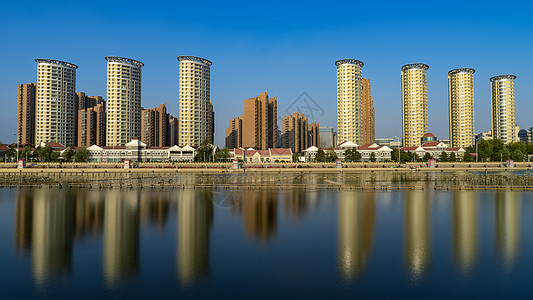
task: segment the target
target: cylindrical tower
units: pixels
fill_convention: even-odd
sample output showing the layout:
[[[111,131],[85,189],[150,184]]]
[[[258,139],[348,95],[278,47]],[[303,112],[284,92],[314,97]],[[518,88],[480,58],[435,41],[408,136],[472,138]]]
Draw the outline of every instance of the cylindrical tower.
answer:
[[[35,59],[38,64],[37,71],[36,131],[36,135],[35,140],[36,146],[42,142],[52,142],[59,143],[65,146],[75,145],[75,121],[76,110],[75,101],[76,79],[76,69],[79,67],[70,63],[56,60],[46,59]]]
[[[451,147],[461,147],[465,148],[474,144],[474,136],[475,132],[474,125],[474,100],[473,77],[475,70],[471,68],[458,68],[448,72],[449,90],[449,115],[450,137]]]
[[[359,60],[351,59],[343,59],[335,62],[337,69],[337,116],[338,138],[338,142],[351,141],[360,145],[363,143],[362,93],[362,68],[365,64]]]
[[[123,146],[135,137],[140,138],[141,128],[141,67],[145,65],[142,62],[127,58],[119,57],[106,57],[107,63],[107,125],[106,146]]]
[[[422,63],[405,64],[401,69],[402,81],[402,123],[403,147],[419,146],[422,136],[428,132],[427,105],[427,76],[426,72],[430,66]]]
[[[515,106],[514,83],[515,75],[501,75],[490,78],[491,84],[491,95],[492,117],[492,138],[499,138],[506,144],[516,141],[517,137],[515,119]]]
[[[212,139],[212,124],[214,120],[212,105],[210,101],[210,68],[212,62],[203,58],[192,56],[178,56],[179,66],[179,145],[199,146],[206,138]]]

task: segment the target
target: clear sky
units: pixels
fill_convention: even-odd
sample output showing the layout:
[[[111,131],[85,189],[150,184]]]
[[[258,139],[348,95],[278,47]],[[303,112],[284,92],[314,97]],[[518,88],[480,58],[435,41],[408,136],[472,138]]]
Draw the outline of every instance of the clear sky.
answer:
[[[211,94],[215,111],[215,144],[224,145],[224,131],[230,119],[243,113],[243,100],[268,90],[270,95],[278,97],[278,113],[280,117],[304,91],[325,111],[312,117],[323,126],[336,126],[336,59],[352,58],[364,61],[363,76],[370,79],[376,115],[376,137],[391,137],[401,135],[401,66],[408,63],[420,62],[428,64],[428,108],[429,130],[441,138],[448,138],[447,71],[460,67],[474,67],[476,132],[490,130],[490,77],[503,74],[516,74],[515,86],[517,123],[521,128],[533,127],[533,48],[533,6],[526,1],[318,1],[185,1],[92,1],[0,1],[0,49],[3,59],[0,75],[0,128],[0,141],[15,142],[17,85],[36,81],[36,58],[57,59],[77,64],[77,90],[92,95],[106,96],[106,56],[123,56],[144,62],[142,77],[142,107],[150,108],[165,102],[171,114],[178,115],[178,55],[195,55],[211,60]]]

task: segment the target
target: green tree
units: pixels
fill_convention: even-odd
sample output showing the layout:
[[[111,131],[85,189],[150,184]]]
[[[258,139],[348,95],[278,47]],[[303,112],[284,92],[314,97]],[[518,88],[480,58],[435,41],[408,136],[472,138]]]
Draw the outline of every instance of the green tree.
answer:
[[[89,152],[85,147],[77,151],[76,152],[74,156],[75,163],[76,162],[87,162],[89,157]]]
[[[520,141],[516,142],[509,143],[506,147],[512,153],[516,150],[520,150],[523,154],[528,152],[527,151],[526,145],[524,142]]]
[[[448,161],[451,162],[455,162],[457,161],[457,157],[455,153],[453,152],[449,154]],[[469,156],[471,156],[470,154]]]
[[[299,157],[301,156],[297,153],[293,153],[292,158],[293,162],[299,162]]]
[[[230,157],[230,153],[228,148],[226,147],[222,148],[224,149],[217,149],[215,153],[215,160],[218,161],[227,161]]]
[[[502,162],[507,160],[510,159],[511,155],[511,152],[506,148],[504,148],[495,153],[493,153],[492,158],[493,158],[492,161],[502,161]]]
[[[510,157],[510,150],[506,149],[504,144],[502,140],[498,138],[494,139],[488,141],[492,144],[493,149],[491,157],[492,162],[493,161],[501,161],[502,157],[508,152]],[[506,153],[505,149],[506,150],[508,151]]]
[[[59,151],[52,151],[51,155],[50,156],[50,161],[54,162],[58,162],[59,161],[60,153]]]
[[[371,162],[375,162],[376,161],[376,157],[374,152],[371,152],[370,156],[370,160]]]
[[[37,147],[36,151],[36,154],[40,161],[45,162],[49,162],[51,161],[52,149],[50,145],[46,145],[45,147]]]
[[[424,161],[428,161],[429,159],[433,159],[433,156],[428,152],[427,151],[424,155],[423,159]]]
[[[485,161],[493,155],[493,144],[486,140],[481,140],[478,144],[478,151],[479,161]]]
[[[526,147],[527,151],[526,149],[526,153],[531,154],[533,154],[533,143],[528,143]]]
[[[200,145],[197,150],[195,160],[201,162],[205,162],[212,161],[213,159],[213,154],[214,146],[213,146],[208,138],[206,138]]]
[[[355,149],[348,149],[344,152],[345,160],[345,161],[350,162],[360,161],[361,159],[361,154]]]
[[[333,150],[328,150],[326,154],[326,161],[329,162],[335,162],[338,158],[336,154]]]
[[[315,156],[315,162],[325,162],[326,160],[326,155],[323,149],[321,148],[319,148]]]
[[[11,160],[12,162],[16,157],[16,150],[14,146],[10,146],[7,150],[5,150],[4,154],[6,158]]]
[[[395,148],[393,148],[391,153],[391,157],[392,161],[396,161],[396,162],[398,161],[399,149]]]
[[[414,155],[418,156],[417,155],[408,151],[405,151],[401,150],[400,153],[400,157],[402,161],[407,162],[411,161]]]
[[[518,149],[516,149],[512,152],[511,156],[511,160],[512,159],[517,162],[522,162],[524,159],[524,155],[522,151]]]
[[[27,145],[26,145],[20,153],[19,156],[21,158],[28,159],[33,157],[33,152],[31,146]]]
[[[448,154],[444,151],[442,151],[440,155],[440,161],[443,162],[447,162],[449,158],[448,159]]]
[[[73,158],[76,153],[76,151],[73,146],[69,146],[64,150],[63,154],[63,158],[68,162],[72,161]]]

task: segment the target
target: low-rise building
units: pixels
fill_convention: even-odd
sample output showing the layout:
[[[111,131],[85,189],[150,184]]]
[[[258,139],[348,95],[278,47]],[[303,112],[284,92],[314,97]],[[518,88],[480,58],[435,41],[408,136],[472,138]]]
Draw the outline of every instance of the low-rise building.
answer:
[[[89,152],[89,162],[119,162],[128,159],[132,161],[144,162],[148,161],[175,162],[193,162],[197,150],[190,146],[181,147],[177,146],[167,147],[146,147],[146,144],[135,138],[124,146],[103,146],[93,145],[87,148]]]
[[[526,143],[530,143],[533,141],[532,139],[533,127],[532,127],[528,129],[521,129],[518,133],[519,140]]]
[[[453,152],[459,160],[467,151],[461,147],[450,147],[442,142],[436,142],[429,142],[425,143],[420,146],[408,147],[404,147],[400,149],[403,151],[414,153],[418,155],[421,159],[428,153],[435,159],[440,159],[442,152],[444,152],[449,155]]]
[[[245,149],[241,148],[236,148],[234,149],[230,149],[230,158],[234,159],[248,163],[263,163],[286,162],[292,162],[292,156],[293,154],[291,148],[270,148],[267,150],[256,150],[252,148]]]

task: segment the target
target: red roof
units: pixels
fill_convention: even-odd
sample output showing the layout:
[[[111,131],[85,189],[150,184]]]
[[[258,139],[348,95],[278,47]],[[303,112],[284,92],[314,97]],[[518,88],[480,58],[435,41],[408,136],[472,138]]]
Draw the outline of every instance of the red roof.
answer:
[[[234,149],[235,156],[236,155],[243,155],[243,153],[244,149],[240,148],[238,148]]]
[[[457,151],[461,149],[460,147],[449,147],[451,148],[446,148],[446,151]]]
[[[401,150],[407,151],[414,150],[415,150],[419,147],[413,146],[411,147],[402,147]]]
[[[270,148],[270,154],[277,155],[292,155],[291,149],[287,148]]]
[[[440,142],[427,142],[423,144],[422,143],[422,147],[434,147],[440,144]]]
[[[171,147],[166,146],[164,147],[150,147],[146,149],[149,150],[160,150],[158,149],[162,150],[165,150],[171,148]]]
[[[422,136],[424,138],[431,137],[435,137],[435,135],[431,133],[427,133]]]
[[[6,145],[0,145],[0,151],[4,151],[9,149],[10,148]]]
[[[62,144],[53,142],[45,142],[46,145],[48,145],[53,148],[65,148]]]
[[[106,149],[113,149],[117,150],[122,149],[126,149],[126,146],[100,146],[101,148]]]

